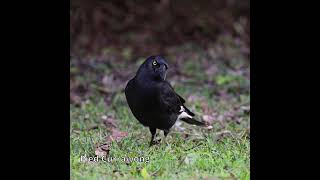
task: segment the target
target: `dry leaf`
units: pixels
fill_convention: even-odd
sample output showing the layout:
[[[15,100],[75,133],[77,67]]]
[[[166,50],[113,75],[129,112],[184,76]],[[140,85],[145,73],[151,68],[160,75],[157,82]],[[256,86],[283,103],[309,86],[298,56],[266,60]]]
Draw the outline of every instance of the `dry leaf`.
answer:
[[[104,115],[105,116],[100,117],[103,119],[103,124],[108,128],[112,127],[110,128],[116,128],[117,127],[116,120],[114,118],[110,117],[108,117]]]
[[[112,129],[112,135],[111,135],[107,138],[107,142],[115,141],[118,142],[123,138],[127,136],[128,134],[128,132],[120,131],[116,129]]]
[[[110,148],[111,147],[110,143],[108,143],[100,145],[97,149],[96,147],[95,154],[95,155],[100,156],[98,157],[107,156],[109,154]]]

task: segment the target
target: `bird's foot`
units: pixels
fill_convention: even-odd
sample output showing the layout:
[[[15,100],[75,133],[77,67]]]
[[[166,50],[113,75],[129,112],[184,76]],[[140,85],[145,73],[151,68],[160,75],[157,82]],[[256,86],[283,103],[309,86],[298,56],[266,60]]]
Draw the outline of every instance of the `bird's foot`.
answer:
[[[150,146],[155,145],[156,145],[160,144],[161,140],[162,139],[157,139],[155,140],[154,140],[150,142]]]

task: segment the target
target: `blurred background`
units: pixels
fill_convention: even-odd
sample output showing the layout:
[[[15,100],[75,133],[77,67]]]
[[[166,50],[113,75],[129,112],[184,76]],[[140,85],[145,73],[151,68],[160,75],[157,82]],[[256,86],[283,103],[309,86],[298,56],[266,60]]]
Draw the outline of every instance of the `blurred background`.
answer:
[[[179,80],[174,77],[199,83],[215,85],[218,81],[229,81],[235,77],[224,77],[226,69],[232,71],[231,75],[240,75],[245,78],[249,78],[250,40],[250,1],[222,0],[202,0],[198,1],[186,0],[133,0],[129,1],[107,0],[70,0],[70,71],[71,75],[70,82],[70,99],[72,104],[79,104],[83,98],[88,98],[93,92],[106,94],[111,93],[116,89],[123,88],[123,83],[133,76],[139,65],[147,56],[161,54],[167,58],[171,67],[168,76],[169,80]],[[249,86],[237,87],[241,91],[249,91]]]
[[[249,9],[249,1],[223,0],[202,0],[198,1],[186,0],[177,0],[173,1],[165,0],[131,0],[133,1],[99,0],[88,1],[82,0],[71,0],[71,9],[70,13],[71,21],[70,28],[71,32],[71,48],[72,54],[84,54],[89,53],[98,54],[102,53],[103,48],[109,47],[120,48],[129,47],[136,53],[135,57],[143,55],[166,53],[168,46],[179,45],[189,42],[194,42],[204,47],[218,40],[219,36],[228,34],[236,40],[238,45],[242,45],[242,49],[243,53],[249,54],[248,48],[250,44],[249,33],[250,18]]]

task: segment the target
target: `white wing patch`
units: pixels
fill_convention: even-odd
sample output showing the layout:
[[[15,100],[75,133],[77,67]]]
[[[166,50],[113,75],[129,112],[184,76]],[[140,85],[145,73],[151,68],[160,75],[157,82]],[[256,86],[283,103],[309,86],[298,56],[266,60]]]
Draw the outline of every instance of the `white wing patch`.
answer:
[[[180,120],[183,118],[191,118],[192,120],[192,116],[190,116],[186,111],[185,113],[185,108],[182,106],[180,106],[180,108],[179,112],[181,112],[178,116],[176,123],[176,125],[175,125],[178,129],[182,130],[185,129],[180,127],[181,121],[177,121]],[[214,127],[210,125],[210,126],[205,127],[210,130],[211,129]]]
[[[178,116],[177,120],[179,120],[183,118],[192,118],[192,116],[191,116],[186,112],[185,111],[184,107],[182,106],[180,106],[181,108],[179,112],[181,112]]]
[[[185,110],[183,106],[180,106],[180,108],[179,112],[184,112]]]

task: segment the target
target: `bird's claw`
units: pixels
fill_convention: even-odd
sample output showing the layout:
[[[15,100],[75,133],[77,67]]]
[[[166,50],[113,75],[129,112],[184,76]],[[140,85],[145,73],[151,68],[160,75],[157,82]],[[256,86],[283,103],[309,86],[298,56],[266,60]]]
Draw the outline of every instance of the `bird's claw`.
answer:
[[[160,144],[161,140],[162,139],[157,139],[155,140],[154,140],[150,142],[150,146],[155,145],[156,145]]]

